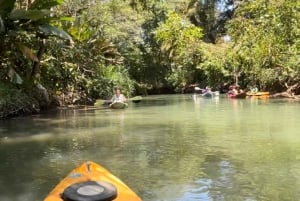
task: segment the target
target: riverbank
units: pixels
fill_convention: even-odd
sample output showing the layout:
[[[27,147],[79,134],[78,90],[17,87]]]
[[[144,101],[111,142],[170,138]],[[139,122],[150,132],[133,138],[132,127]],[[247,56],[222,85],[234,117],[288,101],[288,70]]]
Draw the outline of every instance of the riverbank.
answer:
[[[30,90],[25,88],[16,86],[11,84],[5,84],[1,83],[0,86],[0,119],[3,119],[18,116],[24,116],[41,113],[43,111],[47,111],[51,109],[62,107],[67,107],[77,105],[93,105],[93,100],[80,93],[61,93],[57,92],[53,94],[49,94],[49,92],[41,85],[37,85],[30,88]]]
[[[39,101],[32,96],[28,95],[24,90],[11,87],[1,87],[0,90],[0,119],[11,117],[13,116],[28,115],[36,113],[39,113],[41,108],[40,107]]]
[[[81,94],[74,93],[70,94],[58,93],[46,98],[48,100],[45,100],[45,95],[42,89],[37,90],[33,90],[29,92],[23,89],[19,89],[11,86],[0,86],[0,119],[4,119],[17,116],[24,116],[41,113],[43,111],[47,111],[54,108],[59,109],[65,109],[84,108],[87,106],[94,106],[94,100]],[[286,98],[291,99],[300,100],[300,95],[296,95],[285,92],[275,93],[270,95],[269,98]],[[166,90],[161,90],[163,91],[156,90],[155,93],[150,93],[154,91],[147,91],[148,95],[152,94],[164,94],[158,92],[166,92],[170,93],[170,89]]]

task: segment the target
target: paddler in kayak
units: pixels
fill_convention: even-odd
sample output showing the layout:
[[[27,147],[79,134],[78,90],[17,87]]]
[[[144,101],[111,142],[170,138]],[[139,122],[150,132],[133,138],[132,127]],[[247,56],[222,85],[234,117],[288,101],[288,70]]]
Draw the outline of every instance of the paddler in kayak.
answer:
[[[115,88],[115,93],[112,98],[111,101],[112,102],[121,102],[125,103],[127,100],[126,98],[122,93],[120,88]]]

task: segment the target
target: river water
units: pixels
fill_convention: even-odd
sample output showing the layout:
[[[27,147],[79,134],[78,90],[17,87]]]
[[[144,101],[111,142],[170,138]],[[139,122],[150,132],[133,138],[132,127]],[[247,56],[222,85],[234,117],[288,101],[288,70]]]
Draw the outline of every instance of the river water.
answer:
[[[147,96],[139,103],[129,103],[129,108],[122,110],[112,110],[105,108],[69,110],[62,110],[41,115],[16,118],[0,122],[0,201],[41,201],[61,179],[65,176],[75,167],[88,160],[94,161],[105,167],[131,187],[145,201],[183,201],[216,200],[256,201],[267,200],[273,201],[294,200],[300,200],[300,102],[278,99],[253,99],[235,100],[222,97],[209,99],[203,98],[192,99],[190,95]]]

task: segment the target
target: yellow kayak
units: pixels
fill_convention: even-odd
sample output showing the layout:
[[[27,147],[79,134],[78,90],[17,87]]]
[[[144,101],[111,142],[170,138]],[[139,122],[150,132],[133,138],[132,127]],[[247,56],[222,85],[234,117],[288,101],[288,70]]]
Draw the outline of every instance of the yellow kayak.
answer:
[[[134,192],[123,182],[100,165],[90,161],[88,161],[76,168],[67,175],[49,194],[43,201],[142,201],[135,192]]]
[[[271,94],[268,92],[249,92],[248,91],[247,96],[268,96]]]

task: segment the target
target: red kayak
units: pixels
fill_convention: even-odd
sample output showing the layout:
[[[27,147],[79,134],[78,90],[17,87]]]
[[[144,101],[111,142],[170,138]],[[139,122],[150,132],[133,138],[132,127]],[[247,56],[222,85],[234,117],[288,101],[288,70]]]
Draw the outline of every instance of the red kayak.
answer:
[[[247,94],[246,92],[241,92],[243,93],[233,94],[228,94],[228,97],[233,98],[239,99],[243,99],[246,98]]]

